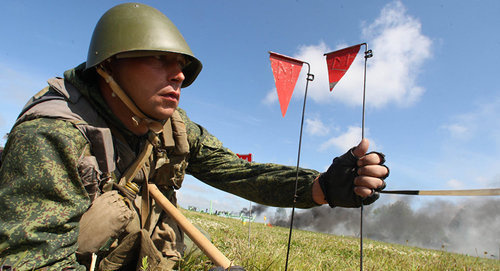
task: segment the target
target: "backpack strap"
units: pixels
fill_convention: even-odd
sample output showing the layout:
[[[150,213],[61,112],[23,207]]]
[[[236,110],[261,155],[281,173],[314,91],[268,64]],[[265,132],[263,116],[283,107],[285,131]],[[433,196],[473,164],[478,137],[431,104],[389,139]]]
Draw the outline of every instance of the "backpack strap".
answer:
[[[110,130],[105,122],[92,107],[90,104],[72,84],[60,77],[56,77],[48,80],[48,86],[32,97],[24,107],[15,124],[15,126],[25,121],[43,117],[59,119],[72,122],[87,140],[90,144],[92,153],[97,159],[100,170],[106,174],[110,174],[115,170],[116,166],[114,160],[114,151],[112,138]]]

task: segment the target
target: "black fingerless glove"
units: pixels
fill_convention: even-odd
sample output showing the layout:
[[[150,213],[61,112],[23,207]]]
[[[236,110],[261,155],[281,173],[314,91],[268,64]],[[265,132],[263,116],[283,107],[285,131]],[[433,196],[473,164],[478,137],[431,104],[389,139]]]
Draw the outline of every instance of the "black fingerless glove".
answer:
[[[373,191],[371,195],[365,198],[363,198],[354,193],[354,186],[355,188],[354,180],[357,175],[358,166],[357,165],[358,158],[351,152],[355,149],[353,148],[343,155],[334,159],[331,165],[326,172],[322,173],[318,178],[319,183],[322,190],[328,203],[332,208],[337,206],[342,207],[354,208],[362,205],[368,205],[376,201],[379,197],[378,191],[385,188],[385,184],[381,187]],[[377,153],[383,157],[383,154]],[[380,164],[384,162],[383,160]]]

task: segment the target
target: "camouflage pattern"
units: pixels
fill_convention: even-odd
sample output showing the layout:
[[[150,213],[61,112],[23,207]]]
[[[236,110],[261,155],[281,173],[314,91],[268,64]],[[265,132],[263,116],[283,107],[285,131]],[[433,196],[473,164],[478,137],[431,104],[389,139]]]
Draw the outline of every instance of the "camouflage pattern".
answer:
[[[49,264],[53,266],[50,270],[61,270],[65,267],[72,266],[77,267],[75,255],[79,218],[88,209],[89,199],[79,179],[77,168],[77,162],[87,143],[79,131],[73,127],[71,123],[52,119],[37,119],[17,125],[11,132],[5,148],[3,164],[0,170],[0,242],[0,249],[7,249],[0,254],[0,258],[5,259],[5,265],[13,265],[22,258],[17,270],[30,270],[35,267],[42,267]]]
[[[78,158],[89,154],[88,143],[81,133],[71,122],[46,118],[40,118],[21,123],[11,130],[3,155],[3,163],[0,170],[0,256],[0,263],[5,260],[4,265],[12,265],[22,258],[19,270],[47,267],[51,270],[61,270],[66,267],[73,267],[77,270],[85,270],[84,266],[78,264],[75,257],[80,218],[90,205],[90,200],[78,173]],[[295,185],[296,168],[292,166],[248,162],[239,158],[203,127],[190,120],[182,109],[177,109],[185,123],[188,137],[189,151],[187,173],[212,186],[261,204],[283,207],[291,206],[293,202],[293,193]],[[77,87],[101,116],[118,129],[130,145],[132,150],[139,150],[146,138],[135,136],[124,128],[107,107],[97,87],[94,74],[84,71],[85,63],[65,73],[65,79]],[[302,208],[317,206],[312,199],[311,186],[319,172],[301,168],[299,175],[297,207]]]

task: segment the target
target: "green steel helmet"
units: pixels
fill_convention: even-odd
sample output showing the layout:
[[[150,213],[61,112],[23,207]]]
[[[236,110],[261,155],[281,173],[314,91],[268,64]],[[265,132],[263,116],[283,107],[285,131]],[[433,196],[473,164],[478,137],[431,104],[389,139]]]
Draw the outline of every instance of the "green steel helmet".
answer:
[[[86,69],[94,67],[107,59],[120,53],[137,53],[137,55],[151,55],[164,52],[170,52],[183,54],[189,62],[183,69],[185,77],[182,87],[187,87],[196,79],[202,68],[202,64],[194,55],[176,26],[162,13],[158,10],[145,4],[137,3],[124,3],[116,6],[110,9],[101,17],[96,26],[93,33],[89,48],[86,65]]]

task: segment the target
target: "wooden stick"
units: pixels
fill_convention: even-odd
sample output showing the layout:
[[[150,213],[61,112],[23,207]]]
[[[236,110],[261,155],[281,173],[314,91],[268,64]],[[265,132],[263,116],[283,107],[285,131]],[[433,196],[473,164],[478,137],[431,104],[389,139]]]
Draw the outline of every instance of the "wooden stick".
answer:
[[[383,190],[379,193],[392,194],[415,195],[432,195],[437,196],[435,195],[444,196],[496,196],[500,195],[500,188],[493,189],[483,189],[461,190],[399,190],[389,191]]]
[[[94,271],[95,269],[97,259],[97,255],[94,253],[92,253],[91,259],[91,263],[89,271]]]
[[[155,184],[148,184],[149,193],[160,207],[169,215],[174,219],[181,228],[202,251],[218,266],[228,269],[231,265],[231,261],[226,258],[199,230],[191,224],[183,214],[162,194]]]

